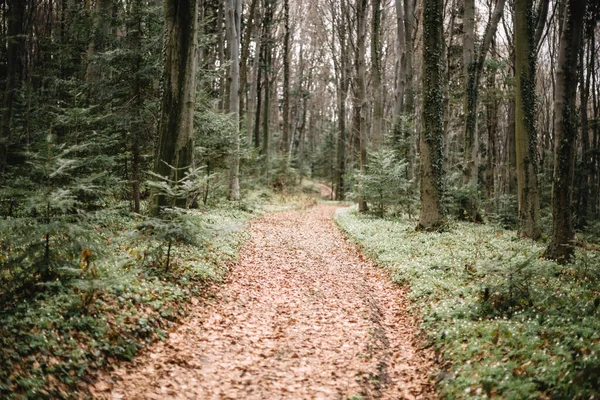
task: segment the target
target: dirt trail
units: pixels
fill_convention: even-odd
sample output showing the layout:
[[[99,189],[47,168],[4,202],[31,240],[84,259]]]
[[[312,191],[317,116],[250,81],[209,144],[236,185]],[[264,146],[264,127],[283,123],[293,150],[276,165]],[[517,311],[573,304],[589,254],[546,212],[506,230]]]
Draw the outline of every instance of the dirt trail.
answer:
[[[404,291],[388,281],[384,273],[362,257],[334,226],[333,217],[336,206],[319,205],[308,210],[272,214],[254,222],[251,228],[252,238],[242,250],[239,263],[229,274],[227,283],[221,287],[215,300],[197,306],[192,316],[164,342],[155,344],[131,364],[124,365],[112,375],[116,383],[111,392],[95,393],[99,398],[126,399],[365,399],[433,399],[428,373],[432,370],[429,355],[418,351],[413,320],[406,315]]]

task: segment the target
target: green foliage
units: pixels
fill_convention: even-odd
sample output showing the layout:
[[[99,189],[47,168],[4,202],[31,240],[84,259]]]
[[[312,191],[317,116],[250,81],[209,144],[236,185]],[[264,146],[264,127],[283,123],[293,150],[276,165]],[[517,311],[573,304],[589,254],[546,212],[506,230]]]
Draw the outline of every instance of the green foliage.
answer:
[[[422,234],[414,231],[414,224],[406,220],[380,219],[359,215],[351,211],[343,211],[337,214],[337,222],[370,256],[389,268],[392,277],[396,282],[409,284],[413,310],[423,316],[422,327],[446,370],[439,374],[439,391],[446,398],[470,398],[474,397],[588,399],[599,392],[600,350],[600,255],[594,251],[578,251],[576,264],[563,266],[540,258],[545,245],[517,238],[514,231],[499,230],[492,226],[457,223],[447,232]]]
[[[89,211],[103,202],[105,177],[100,173],[95,173],[85,166],[83,160],[87,153],[87,145],[66,146],[58,143],[55,135],[48,135],[45,152],[29,154],[28,175],[15,179],[2,195],[11,197],[10,206],[1,222],[0,233],[0,273],[3,277],[0,287],[0,295],[5,303],[9,303],[21,296],[35,291],[35,284],[47,282],[57,279],[68,280],[70,275],[64,272],[78,266],[80,253],[85,249],[92,249],[96,255],[99,241],[89,218]]]
[[[99,240],[95,246],[103,252],[83,252],[61,272],[72,277],[68,280],[53,281],[51,289],[22,299],[12,307],[0,310],[0,398],[63,398],[74,397],[76,391],[85,391],[84,377],[96,369],[105,367],[116,359],[130,360],[143,344],[163,338],[176,321],[185,314],[188,301],[193,296],[201,294],[203,283],[209,280],[221,280],[226,269],[225,264],[235,259],[239,246],[244,238],[243,227],[250,214],[233,209],[216,209],[208,212],[188,211],[185,217],[203,234],[196,237],[193,244],[174,242],[172,250],[172,263],[169,273],[162,268],[151,268],[155,261],[155,248],[163,242],[148,230],[138,230],[144,223],[144,219],[122,208],[96,213],[92,222]]]
[[[414,193],[412,190],[413,182],[407,179],[407,171],[408,165],[406,161],[398,159],[394,150],[383,148],[371,154],[370,155],[366,173],[358,180],[362,182],[363,192],[364,199],[372,206],[372,211],[381,216],[391,209],[397,211],[401,210],[410,214],[410,209],[415,204]]]

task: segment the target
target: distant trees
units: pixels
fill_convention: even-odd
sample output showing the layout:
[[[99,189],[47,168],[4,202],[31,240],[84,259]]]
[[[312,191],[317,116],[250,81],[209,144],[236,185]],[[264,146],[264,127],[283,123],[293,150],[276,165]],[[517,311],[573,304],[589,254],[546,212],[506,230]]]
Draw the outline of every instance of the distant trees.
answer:
[[[8,213],[21,209],[24,197],[13,182],[31,173],[25,166],[46,146],[46,136],[51,131],[58,146],[90,145],[89,173],[103,171],[120,182],[109,187],[115,202],[124,201],[136,212],[174,205],[157,191],[149,204],[148,172],[152,171],[172,182],[182,180],[191,166],[199,176],[190,195],[177,201],[180,207],[242,198],[262,184],[281,191],[307,177],[331,183],[336,200],[357,199],[361,212],[369,209],[360,181],[365,177],[380,183],[369,169],[368,156],[381,150],[402,165],[403,184],[384,192],[413,199],[421,192],[419,228],[435,230],[448,214],[480,223],[495,221],[535,240],[553,231],[548,257],[569,259],[577,230],[593,229],[600,214],[600,100],[598,36],[599,6],[588,0],[582,22],[579,48],[570,29],[578,3],[524,0],[450,1],[442,3],[432,0],[206,0],[132,1],[92,0],[84,2],[40,0],[33,2],[6,0],[0,4],[0,183],[7,191],[2,200]],[[390,213],[406,209],[391,201]]]

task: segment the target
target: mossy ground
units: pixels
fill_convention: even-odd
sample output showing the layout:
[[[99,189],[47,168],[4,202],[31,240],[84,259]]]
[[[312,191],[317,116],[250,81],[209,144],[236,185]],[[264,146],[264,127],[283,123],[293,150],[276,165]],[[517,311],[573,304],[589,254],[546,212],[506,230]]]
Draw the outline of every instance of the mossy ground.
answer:
[[[600,391],[600,253],[593,251],[579,251],[576,264],[565,266],[541,259],[545,244],[518,238],[515,232],[488,225],[452,223],[447,231],[440,233],[415,233],[415,222],[404,219],[379,219],[346,209],[337,213],[337,223],[366,253],[388,269],[393,281],[409,286],[414,311],[422,315],[422,328],[439,357],[440,371],[431,371],[437,376],[439,392],[446,398],[486,398],[497,397],[511,399],[544,398],[562,399],[595,398]]]

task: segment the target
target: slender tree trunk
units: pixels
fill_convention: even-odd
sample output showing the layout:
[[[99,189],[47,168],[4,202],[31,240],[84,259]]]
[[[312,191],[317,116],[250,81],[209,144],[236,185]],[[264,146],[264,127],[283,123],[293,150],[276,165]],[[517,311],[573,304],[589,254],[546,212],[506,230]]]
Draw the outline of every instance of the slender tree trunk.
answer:
[[[358,0],[356,17],[357,29],[357,44],[355,64],[356,66],[356,78],[355,82],[356,86],[357,106],[357,114],[359,133],[359,166],[361,175],[366,172],[367,156],[367,129],[366,118],[367,104],[366,81],[366,67],[365,63],[366,49],[367,13],[367,8],[368,0]],[[358,207],[360,212],[366,212],[368,207],[362,193],[362,182],[359,182]]]
[[[220,72],[219,75],[219,104],[218,106],[220,110],[226,110],[224,109],[230,105],[228,100],[229,94],[227,90],[227,75],[224,73],[223,68],[227,61],[225,38],[223,26],[223,22],[225,18],[224,2],[223,0],[219,0],[217,11],[216,24],[218,47],[218,55]]]
[[[271,100],[270,102],[271,94],[271,80],[270,82],[271,72],[267,70],[273,67],[271,63],[272,59],[272,52],[268,45],[265,45],[264,50],[265,53],[264,58],[265,62],[264,81],[264,98],[262,126],[262,141],[261,154],[266,157],[266,164],[268,169],[268,160],[270,140],[270,126]]]
[[[403,140],[402,133],[402,116],[404,104],[404,94],[406,83],[406,39],[404,21],[405,20],[403,2],[402,0],[395,0],[395,6],[397,26],[396,37],[396,49],[395,72],[396,79],[395,84],[394,127],[394,136],[396,141],[399,142]],[[406,160],[409,157],[405,156]]]
[[[414,74],[413,53],[414,47],[413,43],[414,39],[413,34],[415,17],[414,12],[413,0],[404,0],[404,14],[405,18],[404,22],[405,26],[406,51],[405,55],[406,61],[406,84],[405,93],[404,110],[407,115],[413,116],[415,111],[414,102],[414,91],[413,78]]]
[[[136,20],[134,33],[127,32],[133,35],[135,54],[135,73],[134,92],[136,104],[137,124],[132,127],[133,135],[131,148],[132,156],[132,185],[134,208],[134,212],[140,213],[140,194],[141,178],[140,174],[141,164],[141,156],[142,129],[144,129],[142,121],[142,107],[143,107],[141,74],[142,64],[142,0],[136,0],[133,4]]]
[[[382,81],[382,72],[381,61],[382,57],[381,50],[381,21],[382,17],[381,0],[372,0],[372,6],[371,47],[372,81],[373,101],[372,142],[375,149],[379,147],[383,140],[384,101]]]
[[[2,102],[0,130],[0,173],[4,173],[7,165],[7,161],[11,137],[11,123],[13,115],[13,108],[19,81],[20,57],[20,53],[23,49],[24,40],[22,36],[23,32],[23,25],[25,13],[25,2],[21,0],[10,0],[8,3],[7,40],[2,45],[7,47],[7,56],[6,75],[4,79],[4,84],[2,96]]]
[[[591,79],[592,65],[594,61],[591,57],[591,40],[587,40],[587,51],[581,50],[580,69],[580,92],[581,134],[581,173],[577,175],[579,179],[578,202],[577,212],[579,225],[583,226],[588,223],[589,218],[590,180],[592,173],[590,158],[590,143],[588,113],[589,96]]]
[[[165,29],[163,89],[159,130],[159,140],[155,155],[154,172],[159,175],[178,181],[184,177],[187,170],[192,166],[194,143],[194,135],[193,124],[196,96],[196,78],[197,56],[196,51],[198,35],[198,4],[196,0],[166,0],[164,4],[165,10]],[[161,207],[171,205],[164,195],[154,193],[154,208],[153,212],[158,213]],[[187,202],[185,198],[176,200],[175,204],[184,208]]]
[[[256,88],[256,107],[254,111],[254,127],[253,125],[254,133],[254,145],[255,149],[260,149],[260,124],[262,105],[262,89],[263,85],[262,78],[265,60],[264,59],[264,42],[262,37],[259,44],[259,53],[257,56],[258,63],[257,61]]]
[[[424,38],[422,83],[423,87],[423,102],[422,125],[420,136],[421,168],[421,211],[417,229],[429,231],[439,228],[444,222],[444,218],[441,206],[441,201],[443,190],[443,145],[442,141],[443,133],[443,73],[440,62],[442,55],[443,39],[442,35],[443,25],[442,21],[443,7],[443,0],[424,0],[423,18]]]
[[[271,80],[273,66],[272,59],[272,53],[271,26],[273,18],[274,8],[274,0],[264,0],[264,12],[263,27],[262,50],[263,54],[262,58],[264,62],[262,65],[264,78],[263,80],[264,100],[262,107],[263,114],[262,125],[262,138],[261,153],[265,158],[265,166],[268,172],[269,159],[270,133],[270,124],[271,102],[270,100],[272,87]]]
[[[600,152],[596,149],[600,149],[600,103],[597,78],[598,72],[596,68],[597,65],[595,61],[597,57],[596,52],[595,36],[593,34],[590,39],[590,49],[591,53],[590,57],[593,61],[590,63],[591,75],[591,85],[592,103],[593,119],[594,121],[592,129],[592,148],[596,150],[591,154],[590,159],[590,167],[591,171],[590,178],[590,219],[596,219],[600,214]]]
[[[240,38],[241,16],[241,0],[227,0],[228,39],[231,65],[230,70],[230,100],[229,109],[231,116],[235,121],[233,151],[230,159],[229,186],[228,196],[229,200],[238,201],[240,198],[239,175],[240,151],[240,136],[239,89],[240,75],[239,58]]]
[[[578,124],[576,99],[577,85],[577,63],[583,27],[583,19],[586,8],[586,0],[569,0],[560,38],[558,65],[556,72],[556,89],[554,103],[556,110],[554,118],[555,129],[554,172],[552,196],[552,204],[553,226],[551,241],[545,253],[545,257],[568,263],[574,254],[573,243],[575,237],[572,208],[572,193],[575,153]]]
[[[498,115],[498,101],[496,93],[496,67],[489,67],[487,84],[488,88],[487,105],[486,109],[488,142],[487,149],[486,180],[486,195],[488,202],[488,206],[487,210],[488,214],[492,213],[495,208],[495,174],[497,147]],[[495,44],[493,40],[492,45],[492,54],[495,54]]]
[[[239,109],[240,119],[246,114],[245,99],[248,83],[248,61],[250,54],[250,46],[254,29],[257,12],[256,12],[258,0],[252,0],[249,9],[245,27],[245,33],[241,51],[240,66],[239,101]],[[249,117],[246,124],[249,133],[251,125]],[[259,48],[259,43],[256,43],[256,48]],[[240,36],[241,39],[241,32],[237,32]]]
[[[283,73],[284,77],[283,88],[283,106],[282,104],[283,119],[282,140],[280,149],[283,154],[289,153],[290,143],[290,33],[289,0],[283,0],[284,20],[284,29],[283,58]]]
[[[535,125],[535,92],[536,52],[534,39],[533,0],[515,0],[514,30],[515,34],[515,77],[516,81],[515,104],[515,127],[516,159],[518,199],[519,235],[537,240],[542,235],[539,227],[540,209],[540,204],[538,184],[537,135]]]
[[[451,8],[448,32],[448,44],[444,43],[445,74],[444,89],[444,136],[443,134],[444,145],[443,152],[445,165],[449,165],[450,147],[450,85],[452,77],[452,57],[449,56],[449,52],[453,48],[455,24],[457,12],[456,11],[456,0],[452,0],[450,6]]]
[[[483,41],[476,55],[470,50],[464,52],[466,87],[465,115],[466,116],[464,142],[463,167],[463,184],[471,185],[473,192],[472,197],[468,200],[465,209],[466,217],[473,222],[481,222],[482,218],[478,210],[477,192],[478,188],[478,131],[477,126],[479,86],[486,56],[496,32],[499,21],[503,14],[505,0],[498,0],[486,27]],[[474,33],[470,31],[464,39],[472,43]],[[470,11],[467,18],[467,10],[470,6],[465,8],[465,23],[473,17]],[[469,0],[468,3],[472,2],[474,7],[474,0]]]

